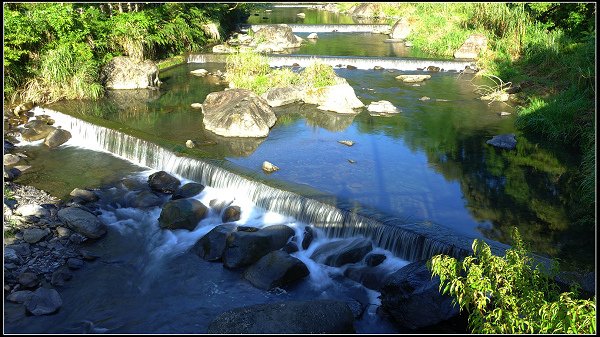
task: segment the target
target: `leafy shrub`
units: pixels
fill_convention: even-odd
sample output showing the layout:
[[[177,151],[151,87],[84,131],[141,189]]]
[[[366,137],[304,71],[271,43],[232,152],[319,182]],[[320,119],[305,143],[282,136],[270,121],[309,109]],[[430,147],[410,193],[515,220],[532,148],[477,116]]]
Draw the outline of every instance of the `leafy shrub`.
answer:
[[[551,279],[552,274],[542,270],[539,265],[533,266],[533,261],[526,250],[516,227],[512,235],[515,242],[513,248],[507,250],[504,257],[494,256],[489,246],[483,241],[475,240],[472,245],[473,255],[465,258],[462,262],[445,255],[436,255],[427,263],[433,274],[440,277],[440,292],[454,296],[461,310],[466,309],[469,313],[469,325],[474,333],[587,333],[594,334],[596,330],[596,313],[595,300],[585,300],[575,299],[575,292],[567,292],[559,294],[557,285]]]

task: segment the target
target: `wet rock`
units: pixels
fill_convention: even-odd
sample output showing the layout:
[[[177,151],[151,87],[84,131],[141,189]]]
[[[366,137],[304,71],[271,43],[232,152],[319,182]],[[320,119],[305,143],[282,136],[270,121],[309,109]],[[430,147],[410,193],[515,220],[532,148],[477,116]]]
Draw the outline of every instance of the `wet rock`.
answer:
[[[317,248],[313,253],[310,258],[320,263],[330,266],[339,267],[345,264],[358,262],[363,259],[365,255],[373,249],[371,241],[363,238],[356,238],[352,239],[347,239],[326,243]]]
[[[374,66],[373,70],[384,70],[384,68],[380,66]]]
[[[217,226],[210,231],[196,242],[196,243],[192,248],[192,252],[193,252],[205,260],[210,261],[217,261],[221,260],[226,246],[226,240],[229,235],[236,230],[236,226],[233,224],[223,224]]]
[[[240,220],[241,214],[241,208],[238,206],[228,206],[224,211],[222,217],[222,221],[225,222],[234,222]]]
[[[33,296],[33,292],[28,290],[24,290],[20,291],[16,291],[7,296],[7,300],[14,303],[23,303],[27,301]]]
[[[106,227],[97,217],[97,216],[80,208],[71,206],[71,207],[64,208],[58,211],[58,216],[60,220],[66,224],[68,228],[88,238],[95,239],[100,237],[106,234]]]
[[[223,313],[210,323],[207,332],[211,334],[327,334],[354,333],[353,323],[354,319],[352,312],[346,303],[341,301],[325,300],[316,300],[314,301],[289,301],[285,302],[261,304],[234,309]]]
[[[24,303],[27,311],[36,316],[54,313],[62,306],[62,300],[60,296],[56,290],[40,287],[35,291],[29,299]]]
[[[25,288],[34,288],[39,285],[39,280],[36,274],[31,272],[24,272],[18,275],[18,283],[22,285]]]
[[[14,249],[5,247],[4,250],[4,262],[7,263],[15,263],[19,264],[21,263],[21,259]]]
[[[440,70],[440,68],[436,66],[428,66],[426,69],[427,71],[432,72],[439,72]]]
[[[55,129],[47,136],[44,142],[44,144],[50,148],[55,148],[67,142],[72,136],[70,132],[66,130],[62,129]]]
[[[224,137],[266,137],[277,118],[267,101],[249,90],[243,89],[231,89],[229,90],[211,93],[207,96],[203,104],[203,121],[206,129]]]
[[[40,205],[36,204],[27,204],[25,205],[19,206],[15,211],[15,213],[26,217],[27,216],[35,216],[41,218],[45,218],[50,216],[50,212]]]
[[[511,150],[516,148],[516,144],[517,142],[514,134],[504,134],[502,135],[498,135],[487,141],[486,140],[486,144],[492,145],[492,146],[504,149]]]
[[[205,69],[198,69],[196,70],[190,71],[190,75],[191,74],[202,77],[207,75],[208,73],[209,72]]]
[[[301,244],[303,249],[305,250],[309,247],[316,235],[315,235],[314,231],[311,226],[307,226],[304,228],[303,239]]]
[[[74,258],[70,258],[67,260],[67,264],[68,268],[73,269],[79,269],[83,267],[85,262],[80,259]]]
[[[179,188],[172,196],[172,200],[180,199],[185,198],[190,198],[195,196],[202,192],[204,190],[205,186],[201,184],[197,183],[187,183]]]
[[[3,176],[6,181],[11,181],[17,178],[21,175],[21,171],[19,169],[12,167],[14,168],[7,168],[5,165],[3,168]]]
[[[307,39],[318,39],[318,37],[317,33],[310,33],[307,37]]]
[[[16,164],[19,162],[20,158],[19,156],[11,154],[4,154],[3,160],[3,164],[7,166],[11,166]]]
[[[385,113],[397,113],[399,112],[397,108],[390,102],[388,101],[383,100],[379,101],[373,102],[367,107],[368,112]]]
[[[370,267],[374,267],[380,265],[386,259],[386,255],[373,253],[374,254],[370,254],[365,257],[365,261],[366,265]]]
[[[345,67],[350,70],[356,70],[357,68],[356,66],[348,65]]]
[[[402,81],[405,83],[410,83],[421,82],[431,78],[431,75],[400,75],[395,78]]]
[[[66,266],[62,266],[53,272],[51,278],[51,284],[54,286],[62,286],[73,277],[73,275]]]
[[[354,141],[348,140],[341,140],[337,142],[347,146],[353,146],[355,144]]]
[[[111,59],[103,68],[100,75],[100,79],[107,89],[140,89],[155,88],[159,87],[161,83],[159,79],[159,70],[156,64],[149,60],[140,61],[132,57],[118,56]]]
[[[272,251],[277,250],[282,248],[294,234],[294,230],[287,226],[283,225],[275,225],[262,228],[255,232],[243,232],[237,231],[228,236],[225,251],[223,256],[223,260],[225,267],[232,268],[244,267],[253,264],[265,255]]]
[[[23,230],[23,238],[26,242],[31,244],[36,243],[41,240],[49,234],[50,234],[50,230],[46,228],[44,229],[34,228],[31,228]]]
[[[133,207],[141,208],[145,208],[154,207],[162,205],[162,199],[151,191],[142,191],[135,196],[132,202]]]
[[[309,270],[303,262],[296,258],[281,250],[277,250],[269,253],[264,256],[254,264],[249,267],[244,273],[244,278],[258,288],[268,290],[278,287],[283,287],[293,283],[305,277],[309,274]]]
[[[280,168],[271,163],[267,161],[264,161],[262,165],[262,170],[267,173],[271,173],[276,171]]]
[[[237,231],[242,232],[255,232],[259,230],[259,228],[250,226],[238,226],[237,229]]]
[[[177,190],[181,183],[177,178],[164,171],[160,171],[150,175],[148,179],[148,184],[153,190],[158,191],[164,193],[171,194]]]
[[[70,196],[77,198],[80,198],[82,201],[87,202],[93,202],[98,200],[99,199],[97,195],[92,191],[84,189],[76,188],[74,190],[70,192]]]
[[[72,234],[71,230],[70,230],[67,228],[59,226],[59,227],[56,228],[58,236],[59,237],[68,237]]]
[[[410,263],[387,277],[381,290],[381,297],[382,309],[393,317],[396,323],[403,327],[411,329],[416,329],[430,326],[449,319],[457,315],[459,311],[458,306],[452,305],[453,299],[449,296],[440,294],[439,289],[440,280],[438,276],[433,278],[423,261]]]
[[[281,250],[289,254],[299,251],[299,249],[296,243],[292,241],[291,241],[287,243],[286,244]]]
[[[87,237],[84,236],[78,233],[74,233],[69,236],[69,241],[74,243],[76,244],[80,244],[87,240]]]
[[[189,198],[172,200],[166,203],[162,210],[158,219],[160,227],[164,229],[186,229],[190,231],[195,229],[199,221],[203,219],[208,214],[208,208],[198,200]]]
[[[372,267],[366,266],[349,266],[344,272],[344,276],[350,279],[360,283],[367,288],[374,290],[379,290],[383,284],[385,279],[386,275],[385,271],[379,268]]]
[[[209,203],[209,205],[213,210],[219,214],[221,213],[223,209],[224,209],[233,203],[233,200],[224,200],[212,199]]]

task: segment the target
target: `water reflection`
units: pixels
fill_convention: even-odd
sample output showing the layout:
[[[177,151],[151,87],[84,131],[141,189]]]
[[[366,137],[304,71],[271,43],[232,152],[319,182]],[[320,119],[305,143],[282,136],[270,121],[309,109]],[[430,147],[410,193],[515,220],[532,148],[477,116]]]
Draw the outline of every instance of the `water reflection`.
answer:
[[[303,7],[269,7],[270,12],[265,11],[266,8],[261,9],[251,12],[250,16],[247,21],[250,24],[334,24],[383,24],[388,23],[386,19],[368,18],[361,18],[353,17],[347,14],[343,14]],[[298,13],[304,13],[305,17],[298,17]]]

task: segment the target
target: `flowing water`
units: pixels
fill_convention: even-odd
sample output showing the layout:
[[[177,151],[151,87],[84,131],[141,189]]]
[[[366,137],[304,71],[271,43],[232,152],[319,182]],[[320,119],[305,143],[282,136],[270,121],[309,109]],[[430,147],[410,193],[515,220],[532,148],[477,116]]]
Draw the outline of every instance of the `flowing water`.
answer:
[[[218,263],[207,263],[188,251],[191,245],[221,221],[214,211],[191,232],[159,230],[157,220],[160,208],[143,210],[120,207],[111,201],[111,190],[104,191],[102,219],[110,226],[107,237],[87,247],[102,257],[79,272],[59,291],[65,303],[58,314],[41,317],[25,317],[23,307],[5,302],[5,331],[27,333],[84,333],[88,321],[113,333],[205,333],[209,322],[219,313],[240,306],[284,300],[314,298],[351,298],[369,306],[356,326],[359,333],[394,333],[398,330],[375,314],[378,294],[340,276],[344,270],[314,263],[307,257],[319,245],[338,238],[361,236],[369,238],[388,258],[383,267],[390,272],[409,262],[444,253],[459,256],[466,254],[473,238],[486,238],[498,253],[507,246],[512,225],[518,227],[523,237],[538,254],[562,259],[565,264],[588,270],[594,262],[593,234],[572,226],[567,204],[577,190],[568,184],[576,169],[567,149],[555,149],[523,136],[514,127],[514,108],[504,103],[478,101],[474,87],[486,83],[482,78],[456,73],[469,63],[431,58],[409,49],[398,49],[380,33],[319,33],[320,38],[284,55],[270,55],[271,66],[306,65],[313,54],[337,67],[335,73],[347,79],[363,104],[386,99],[401,110],[393,116],[371,116],[365,109],[353,116],[324,112],[310,105],[296,104],[274,109],[279,119],[266,139],[228,139],[204,130],[201,111],[189,107],[194,102],[202,103],[207,94],[227,87],[217,76],[197,77],[188,73],[194,69],[224,70],[224,55],[190,55],[189,63],[161,72],[161,91],[117,92],[98,102],[70,101],[56,103],[35,113],[48,114],[74,137],[58,149],[48,152],[39,144],[21,144],[34,168],[18,179],[63,197],[74,187],[100,187],[130,175],[143,181],[155,170],[166,170],[186,181],[198,181],[208,186],[197,198],[206,204],[213,198],[234,200],[243,210],[239,223],[257,227],[284,223],[293,227],[301,238],[303,227],[310,224],[318,231],[320,240],[308,250],[295,253],[312,271],[307,280],[289,288],[264,293]],[[278,7],[250,18],[248,24],[289,23],[321,25],[358,23],[348,16],[302,8]],[[517,133],[518,145],[515,151],[498,150],[485,143],[493,134]],[[417,86],[400,82],[394,77],[401,73],[421,74],[431,64],[444,69]],[[261,163],[268,160],[281,168],[270,176],[261,171]],[[200,146],[188,150],[184,144],[190,138]],[[350,139],[356,143],[350,148],[337,141]],[[307,14],[303,22],[295,15],[300,12]],[[358,66],[357,70],[344,69],[347,64]],[[385,70],[371,70],[378,64]],[[500,116],[503,111],[513,115]]]

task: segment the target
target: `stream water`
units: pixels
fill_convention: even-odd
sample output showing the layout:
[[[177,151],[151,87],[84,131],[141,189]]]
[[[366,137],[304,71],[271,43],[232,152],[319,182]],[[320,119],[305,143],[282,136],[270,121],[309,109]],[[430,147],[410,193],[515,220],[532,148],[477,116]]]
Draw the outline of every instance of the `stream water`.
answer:
[[[308,256],[321,244],[344,237],[364,236],[373,240],[377,251],[388,255],[384,267],[393,272],[407,263],[442,252],[460,255],[460,247],[469,247],[473,238],[483,238],[500,247],[510,243],[510,230],[515,225],[536,254],[561,259],[564,268],[591,269],[594,262],[594,235],[571,225],[567,204],[577,190],[568,183],[577,170],[567,149],[558,149],[525,137],[514,128],[514,107],[502,103],[478,101],[474,86],[486,83],[484,79],[451,71],[432,73],[432,78],[416,86],[395,80],[399,73],[420,73],[424,63],[451,70],[454,60],[438,60],[412,49],[385,42],[385,35],[365,33],[319,33],[320,39],[291,51],[286,62],[301,61],[301,55],[338,56],[343,64],[363,64],[356,71],[337,66],[336,74],[347,79],[363,104],[386,99],[402,111],[390,117],[372,116],[365,110],[354,116],[323,112],[310,105],[295,104],[275,109],[278,119],[268,137],[259,139],[226,139],[204,130],[201,111],[189,107],[194,102],[202,103],[208,93],[225,89],[226,84],[214,77],[195,77],[191,69],[224,70],[224,63],[203,63],[207,58],[189,56],[190,63],[161,72],[161,92],[114,93],[100,101],[62,101],[35,112],[50,115],[74,136],[68,143],[50,152],[38,143],[20,144],[33,168],[18,179],[63,198],[74,188],[107,186],[127,175],[143,180],[155,170],[165,170],[187,181],[197,181],[209,186],[196,198],[207,204],[212,198],[233,199],[244,214],[238,223],[258,227],[283,223],[292,226],[300,237],[304,226],[310,224],[319,232],[320,242],[295,254],[310,267],[310,278],[289,288],[266,292],[258,289],[218,263],[208,263],[188,251],[195,241],[221,222],[214,212],[192,232],[159,230],[157,220],[160,208],[147,210],[113,207],[110,191],[104,191],[102,220],[110,226],[107,237],[87,247],[102,257],[78,272],[59,292],[65,304],[57,314],[40,317],[26,316],[22,307],[5,301],[5,331],[23,333],[85,333],[86,320],[111,333],[205,333],[209,322],[221,312],[241,306],[283,300],[317,298],[351,298],[367,305],[367,311],[356,324],[358,333],[394,333],[399,331],[375,313],[379,294],[341,276],[344,270],[314,263]],[[304,8],[278,7],[251,16],[248,23],[347,24],[378,24],[383,22],[356,22],[351,17]],[[519,143],[514,151],[498,150],[485,143],[493,135],[515,132]],[[261,163],[268,160],[281,168],[270,176],[261,171]],[[184,145],[189,138],[201,145],[191,150]],[[356,142],[351,148],[337,142],[346,139]],[[384,70],[372,70],[373,66],[387,62]],[[303,21],[296,16],[298,12],[307,14]]]

